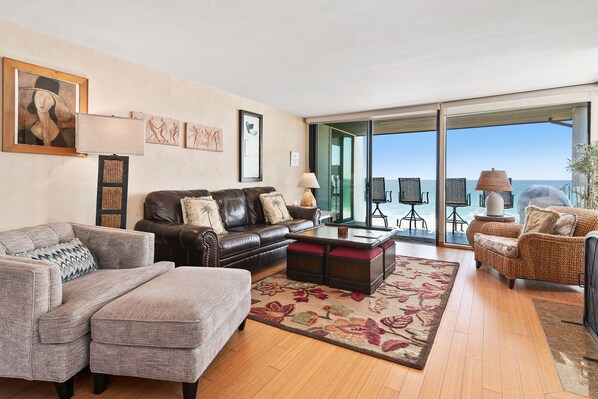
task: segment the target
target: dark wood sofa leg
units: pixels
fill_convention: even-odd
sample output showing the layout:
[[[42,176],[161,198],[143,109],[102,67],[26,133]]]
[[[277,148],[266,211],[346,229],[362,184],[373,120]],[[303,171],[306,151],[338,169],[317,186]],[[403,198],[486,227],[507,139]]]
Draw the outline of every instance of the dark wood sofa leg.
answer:
[[[240,325],[239,325],[238,329],[239,331],[243,331],[245,327],[247,319],[246,317]]]
[[[199,379],[196,382],[192,383],[186,383],[184,382],[182,383],[183,387],[183,398],[186,399],[195,399],[197,391]]]
[[[508,279],[508,283],[509,289],[513,289],[515,284],[515,279]]]
[[[73,396],[74,390],[74,376],[64,382],[60,383],[55,382],[54,385],[59,398],[62,399],[69,399]]]
[[[93,390],[94,394],[100,394],[104,392],[108,385],[108,380],[109,376],[107,374],[93,373],[92,372],[93,380]]]
[[[479,269],[482,265],[482,263],[480,261],[476,260],[475,261],[475,265],[476,269]]]

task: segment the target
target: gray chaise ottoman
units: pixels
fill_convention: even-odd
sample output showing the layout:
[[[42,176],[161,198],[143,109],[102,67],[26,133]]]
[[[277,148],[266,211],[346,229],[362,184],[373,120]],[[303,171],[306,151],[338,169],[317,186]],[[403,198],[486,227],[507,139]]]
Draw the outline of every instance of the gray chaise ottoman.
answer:
[[[182,382],[184,399],[195,398],[198,379],[237,329],[243,330],[250,308],[251,298],[250,294],[251,278],[249,271],[238,269],[191,267],[179,267],[156,278],[115,300],[95,313],[91,321],[90,369],[94,374],[94,393],[101,393],[107,387],[108,375],[119,375]]]

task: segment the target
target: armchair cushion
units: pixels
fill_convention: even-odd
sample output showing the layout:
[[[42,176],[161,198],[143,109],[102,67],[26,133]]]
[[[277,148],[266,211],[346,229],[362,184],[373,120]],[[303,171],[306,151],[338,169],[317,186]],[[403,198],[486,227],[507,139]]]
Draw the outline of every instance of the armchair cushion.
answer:
[[[474,236],[474,245],[476,245],[486,249],[497,253],[509,258],[517,258],[519,254],[518,247],[518,239],[508,237],[492,236],[480,233],[476,233]]]
[[[540,208],[530,204],[525,211],[525,222],[522,230],[522,234],[531,233],[537,233],[552,234],[556,223],[560,216],[558,212],[552,210]]]
[[[88,248],[78,239],[76,238],[66,243],[60,243],[16,254],[14,256],[38,260],[45,260],[53,263],[60,267],[62,282],[66,282],[90,272],[98,269],[98,266]]]
[[[65,343],[73,341],[90,332],[90,319],[93,314],[107,303],[159,275],[175,268],[172,262],[159,262],[152,265],[128,269],[100,269],[63,284],[62,289],[62,296],[63,304],[55,309],[42,315],[39,320],[39,332],[41,342],[49,344]]]
[[[570,237],[574,235],[575,230],[577,223],[577,217],[575,214],[571,214],[561,213],[560,216],[555,225],[553,232],[554,235],[564,236],[568,236]]]

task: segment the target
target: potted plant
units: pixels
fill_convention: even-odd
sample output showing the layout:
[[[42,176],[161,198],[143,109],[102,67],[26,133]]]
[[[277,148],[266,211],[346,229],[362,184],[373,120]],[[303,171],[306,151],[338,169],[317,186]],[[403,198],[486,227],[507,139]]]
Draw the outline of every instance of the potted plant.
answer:
[[[579,144],[574,146],[574,151],[577,156],[573,159],[568,160],[567,170],[577,174],[581,175],[585,178],[579,181],[574,181],[573,189],[575,196],[576,207],[590,209],[598,209],[598,141],[591,144]]]

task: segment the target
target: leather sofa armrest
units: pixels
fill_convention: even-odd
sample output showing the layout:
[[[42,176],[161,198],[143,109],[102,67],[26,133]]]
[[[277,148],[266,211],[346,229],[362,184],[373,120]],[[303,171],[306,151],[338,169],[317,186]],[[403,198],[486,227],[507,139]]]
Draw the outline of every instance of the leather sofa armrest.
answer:
[[[154,233],[157,244],[192,251],[202,252],[203,266],[219,266],[218,245],[218,236],[213,229],[208,227],[173,223],[143,219],[138,222],[135,226],[136,230]]]
[[[320,221],[321,211],[319,208],[315,208],[296,206],[292,206],[288,205],[287,208],[290,214],[293,219],[302,219],[311,220],[314,224],[314,226],[319,224]]]

